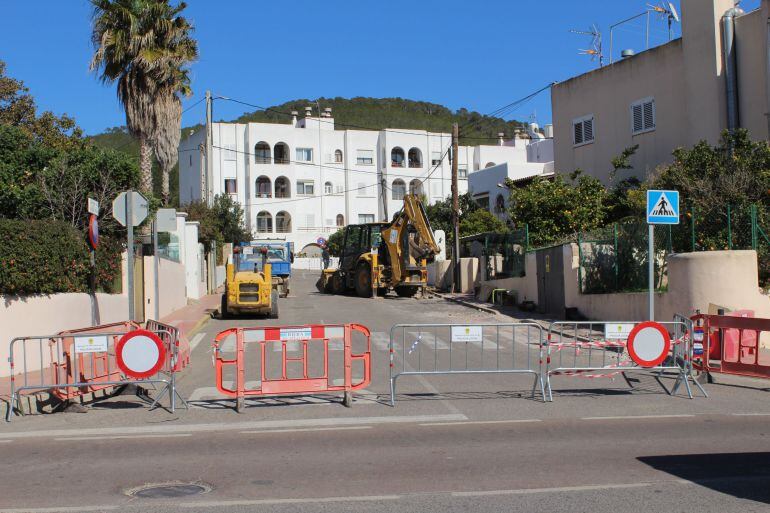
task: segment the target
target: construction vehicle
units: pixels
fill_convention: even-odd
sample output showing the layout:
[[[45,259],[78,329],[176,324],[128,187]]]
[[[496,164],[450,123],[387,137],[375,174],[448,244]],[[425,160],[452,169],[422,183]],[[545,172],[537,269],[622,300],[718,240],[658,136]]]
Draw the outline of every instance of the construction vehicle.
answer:
[[[422,203],[416,195],[408,194],[404,198],[404,205],[390,223],[373,223],[349,225],[345,228],[344,239],[339,258],[338,269],[325,269],[316,285],[320,292],[340,294],[353,290],[361,297],[370,297],[375,294],[382,295],[393,289],[400,297],[411,297],[427,285],[427,261],[440,251],[435,239]]]
[[[239,314],[248,313],[266,315],[271,318],[278,318],[278,291],[272,285],[272,266],[268,258],[268,247],[236,246],[226,265],[226,274],[225,291],[221,299],[221,315],[223,319],[233,314]]]
[[[290,290],[291,264],[294,262],[294,250],[293,242],[288,242],[284,239],[267,238],[265,239],[257,239],[250,242],[242,243],[240,247],[266,247],[268,251],[268,261],[271,265],[272,287],[277,289],[281,297],[288,297]]]

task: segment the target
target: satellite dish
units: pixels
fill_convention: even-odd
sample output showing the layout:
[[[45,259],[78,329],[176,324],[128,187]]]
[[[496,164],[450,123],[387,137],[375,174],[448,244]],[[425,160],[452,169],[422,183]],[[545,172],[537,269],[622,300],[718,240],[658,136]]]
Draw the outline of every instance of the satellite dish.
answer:
[[[675,6],[674,6],[672,2],[668,2],[668,10],[671,17],[675,21],[679,23],[681,22],[680,18]]]

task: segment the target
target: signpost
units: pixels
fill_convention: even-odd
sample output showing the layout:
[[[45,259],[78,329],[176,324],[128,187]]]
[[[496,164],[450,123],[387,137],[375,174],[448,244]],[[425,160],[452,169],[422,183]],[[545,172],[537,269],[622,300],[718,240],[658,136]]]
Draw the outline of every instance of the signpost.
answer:
[[[134,226],[139,225],[148,216],[148,204],[147,199],[138,192],[129,190],[119,194],[113,202],[113,216],[119,223],[127,228],[127,269],[129,320],[135,320],[134,289],[134,237],[133,230]]]
[[[648,230],[648,269],[649,303],[649,321],[654,320],[654,248],[654,224],[668,225],[679,224],[679,192],[671,190],[647,190],[647,206],[646,210],[647,214]]]

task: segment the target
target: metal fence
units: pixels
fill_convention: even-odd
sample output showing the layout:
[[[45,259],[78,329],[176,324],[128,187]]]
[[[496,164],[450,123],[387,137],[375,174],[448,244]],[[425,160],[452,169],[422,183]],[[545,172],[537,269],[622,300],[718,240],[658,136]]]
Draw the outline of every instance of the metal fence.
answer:
[[[658,290],[663,291],[667,289],[666,254],[717,250],[754,249],[758,252],[759,280],[762,286],[770,285],[770,239],[763,211],[755,205],[735,206],[716,206],[707,211],[701,211],[685,203],[680,216],[680,224],[655,227],[655,283]],[[600,229],[579,233],[577,237],[579,252],[579,281],[583,294],[639,291],[646,290],[648,261],[647,244],[647,225],[645,219],[629,219]]]
[[[511,231],[505,234],[493,233],[484,233],[461,238],[461,257],[485,257],[486,267],[484,271],[486,279],[499,279],[513,277],[525,277],[525,255],[529,248],[528,229],[526,225],[523,229]]]
[[[541,371],[544,330],[539,324],[523,322],[499,324],[399,324],[392,327],[389,340],[391,406],[395,405],[397,379],[402,376],[456,375],[467,374],[529,374],[534,376],[532,391],[533,398],[538,385],[544,401],[545,391]]]
[[[53,335],[34,335],[14,338],[9,345],[9,362],[11,371],[10,388],[10,403],[5,421],[10,421],[15,411],[21,411],[20,396],[26,392],[45,390],[63,401],[74,399],[93,392],[129,384],[163,385],[149,408],[153,409],[168,391],[170,412],[175,410],[177,396],[187,408],[186,403],[177,390],[175,375],[185,365],[180,357],[178,331],[173,327],[154,321],[146,329],[158,336],[164,344],[166,359],[157,374],[144,379],[129,379],[120,372],[116,359],[115,348],[121,338],[140,326],[131,322],[119,323],[63,332]],[[87,343],[96,343],[93,350],[87,347]]]
[[[671,395],[676,394],[679,386],[683,385],[689,398],[693,398],[691,382],[701,391],[704,397],[708,397],[705,391],[692,375],[693,367],[692,323],[680,315],[672,322],[660,322],[671,335],[671,349],[662,363],[649,367],[642,367],[634,361],[628,350],[627,337],[632,328],[640,323],[632,321],[588,321],[582,322],[562,321],[550,323],[547,337],[546,364],[544,372],[546,392],[549,401],[553,400],[551,376],[566,376],[588,378],[611,378],[619,375],[625,378],[627,373],[658,371],[659,376],[668,371],[676,373],[676,379],[671,389],[666,391]]]

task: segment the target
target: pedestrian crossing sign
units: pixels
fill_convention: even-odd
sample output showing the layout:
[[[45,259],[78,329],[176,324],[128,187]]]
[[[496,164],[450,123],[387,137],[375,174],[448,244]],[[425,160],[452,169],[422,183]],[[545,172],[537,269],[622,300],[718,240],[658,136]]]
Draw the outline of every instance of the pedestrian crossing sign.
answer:
[[[679,192],[670,190],[647,190],[647,220],[648,224],[679,224]]]

